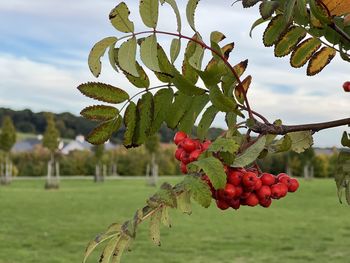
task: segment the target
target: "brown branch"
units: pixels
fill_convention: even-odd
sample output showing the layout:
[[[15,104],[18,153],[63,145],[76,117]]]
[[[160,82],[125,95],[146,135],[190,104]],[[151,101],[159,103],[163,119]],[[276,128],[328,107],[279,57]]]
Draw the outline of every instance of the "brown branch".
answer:
[[[291,132],[306,131],[312,131],[312,134],[313,133],[326,129],[343,126],[348,125],[350,125],[350,118],[344,118],[346,119],[342,119],[328,122],[316,123],[312,124],[292,125],[285,125],[277,126],[279,125],[260,123],[262,122],[256,122],[256,124],[250,129],[253,131],[260,134],[267,134],[284,135]]]

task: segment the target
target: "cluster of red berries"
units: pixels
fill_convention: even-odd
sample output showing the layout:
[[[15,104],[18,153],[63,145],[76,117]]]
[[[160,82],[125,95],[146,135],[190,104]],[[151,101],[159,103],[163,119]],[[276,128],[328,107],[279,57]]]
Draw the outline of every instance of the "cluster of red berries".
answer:
[[[227,176],[227,182],[224,189],[215,190],[212,185],[207,175],[202,177],[211,188],[213,198],[216,200],[217,207],[223,210],[227,209],[230,207],[237,210],[242,205],[254,207],[260,204],[263,207],[268,207],[272,204],[272,199],[279,199],[285,197],[288,192],[294,192],[298,189],[299,185],[298,181],[284,173],[280,173],[279,175],[275,176],[269,173],[263,173],[259,176],[257,171],[254,169],[245,170],[244,168],[228,168],[226,172]]]
[[[202,176],[202,178],[209,186],[212,192],[212,196],[216,201],[217,207],[223,210],[227,209],[230,207],[237,210],[242,205],[255,207],[254,206],[260,205],[267,208],[271,205],[273,199],[279,199],[285,197],[288,192],[294,192],[298,189],[299,185],[298,181],[284,173],[275,176],[269,173],[262,173],[259,177],[259,172],[255,169],[234,168],[225,166],[227,178],[227,182],[224,189],[215,190],[207,175]],[[207,140],[203,142],[197,139],[190,139],[186,133],[180,131],[175,134],[174,142],[178,147],[175,153],[175,158],[181,162],[180,168],[182,173],[187,174],[187,164],[197,161],[202,152],[207,150],[211,143],[211,141]]]
[[[180,131],[176,133],[174,138],[174,142],[178,147],[175,153],[175,158],[180,161],[181,161],[180,167],[181,171],[183,174],[187,174],[187,169],[186,165],[192,162],[197,161],[201,153],[208,149],[211,143],[210,139],[203,142],[199,142],[201,141],[197,139],[192,139],[188,137],[188,135],[184,132]]]

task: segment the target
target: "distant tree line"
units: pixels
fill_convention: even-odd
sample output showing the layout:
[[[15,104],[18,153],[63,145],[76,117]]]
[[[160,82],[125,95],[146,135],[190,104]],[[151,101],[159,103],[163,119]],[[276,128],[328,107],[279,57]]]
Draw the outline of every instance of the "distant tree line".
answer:
[[[45,112],[35,113],[28,109],[16,111],[11,109],[4,108],[0,108],[0,124],[5,116],[9,116],[13,120],[16,130],[23,133],[43,134],[46,127],[46,121]],[[81,134],[85,136],[95,127],[95,123],[67,112],[53,115],[56,122],[56,126],[62,138],[74,139],[76,136]],[[175,132],[164,126],[160,129],[160,142],[168,142],[172,141]],[[121,142],[123,137],[124,129],[120,129],[111,139],[115,144]],[[218,128],[212,128],[209,132],[210,139],[214,139],[224,131]]]

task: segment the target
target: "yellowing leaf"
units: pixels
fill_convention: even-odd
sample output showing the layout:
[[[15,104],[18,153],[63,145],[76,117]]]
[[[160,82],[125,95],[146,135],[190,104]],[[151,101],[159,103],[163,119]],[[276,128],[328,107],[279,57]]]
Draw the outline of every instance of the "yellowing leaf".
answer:
[[[332,48],[327,47],[323,47],[320,51],[316,52],[312,57],[309,62],[307,70],[307,75],[310,76],[316,75],[318,73],[327,65],[328,65],[335,56],[336,54],[336,50]]]
[[[295,26],[293,26],[288,29],[288,30],[281,38],[276,44],[274,52],[276,57],[282,57],[288,55],[302,39],[306,36],[306,32],[304,28]]]
[[[191,27],[196,32],[194,19],[195,15],[195,11],[200,0],[189,0],[186,9],[186,14],[188,22]]]
[[[142,20],[146,26],[152,28],[156,28],[158,19],[159,11],[159,4],[158,0],[141,0],[140,2],[139,9]]]
[[[320,0],[325,6],[327,8],[331,15],[335,16],[339,16],[350,13],[350,0]]]
[[[119,4],[110,12],[109,17],[110,21],[115,28],[120,31],[126,33],[133,32],[134,30],[134,23],[129,20],[129,16],[130,12],[127,6],[124,2],[123,2]]]
[[[321,41],[316,38],[308,38],[298,45],[291,55],[290,62],[291,66],[297,68],[302,67],[312,56],[320,47],[321,45]]]
[[[154,71],[160,72],[161,71],[159,67],[157,52],[158,52],[157,47],[157,39],[155,34],[152,34],[152,35],[148,37],[141,43],[140,52],[142,62],[150,69]]]
[[[242,82],[242,86],[238,85],[235,90],[235,95],[237,99],[240,103],[243,103],[244,101],[244,96],[243,92],[246,94],[250,86],[252,79],[252,78],[249,74]],[[242,89],[243,87],[243,91]]]
[[[132,37],[121,45],[119,49],[118,56],[118,60],[120,67],[128,73],[136,77],[139,77],[138,68],[137,70],[136,63],[136,50],[137,46],[136,39],[135,37]]]

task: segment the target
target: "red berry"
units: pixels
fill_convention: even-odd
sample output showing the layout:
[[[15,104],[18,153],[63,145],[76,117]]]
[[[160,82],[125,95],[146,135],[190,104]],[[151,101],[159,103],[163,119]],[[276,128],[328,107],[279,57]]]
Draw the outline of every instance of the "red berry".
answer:
[[[271,196],[271,188],[269,186],[265,185],[263,185],[256,193],[259,199],[263,199],[270,198]]]
[[[259,190],[262,186],[262,182],[260,178],[257,178],[257,180],[255,184],[254,189],[255,191]]]
[[[174,143],[177,145],[186,138],[187,138],[187,134],[184,132],[180,131],[176,133],[174,137]]]
[[[229,203],[230,207],[236,210],[239,209],[241,204],[239,199],[231,199]]]
[[[197,149],[190,153],[189,158],[190,162],[197,161],[199,157],[202,152],[201,150]]]
[[[242,199],[247,199],[251,194],[251,192],[243,192],[240,197]]]
[[[228,173],[228,178],[227,176],[228,183],[232,184],[236,186],[237,186],[241,184],[242,178],[245,172],[245,170],[241,169],[230,169]]]
[[[196,150],[196,144],[193,140],[189,138],[185,138],[182,142],[182,144],[181,144],[184,150],[189,153],[194,152],[192,151]]]
[[[180,161],[181,161],[181,154],[185,151],[181,148],[178,148],[175,152],[175,158]]]
[[[224,195],[225,199],[231,199],[235,197],[236,195],[236,189],[234,185],[230,184],[226,184],[224,191]]]
[[[287,194],[288,190],[288,188],[285,184],[279,183],[278,183],[276,184],[271,186],[271,198],[275,199],[279,199],[283,197]]]
[[[185,164],[186,164],[190,163],[189,154],[185,151],[183,151],[180,156],[180,160]]]
[[[269,173],[263,173],[260,178],[262,182],[263,185],[267,185],[269,186],[274,184],[276,180],[276,177],[273,175]]]
[[[208,149],[211,144],[211,141],[209,140],[205,140],[207,141],[204,141],[201,145],[202,150],[204,151]]]
[[[299,184],[298,180],[297,180],[293,178],[291,179],[290,180],[290,186],[289,184],[288,191],[290,192],[294,192],[299,188]]]
[[[180,169],[183,174],[187,174],[188,172],[186,164],[182,162],[180,166]]]
[[[217,207],[222,210],[225,210],[229,208],[231,206],[225,201],[220,199],[216,201]]]
[[[291,178],[289,176],[285,175],[286,176],[282,176],[279,178],[279,182],[285,184],[289,189],[290,183]]]
[[[343,88],[345,92],[350,92],[350,81],[346,81],[343,85]]]
[[[286,176],[290,177],[289,176],[289,175],[285,173],[281,173],[277,175],[277,180],[278,180],[283,177]]]
[[[243,175],[242,179],[243,185],[248,187],[252,187],[255,186],[257,179],[258,179],[255,173],[251,172],[247,172]]]
[[[235,187],[236,191],[236,196],[237,198],[241,197],[241,196],[243,193],[244,192],[242,186],[237,186]]]
[[[259,204],[259,200],[257,196],[255,195],[257,194],[252,193],[246,200],[246,204],[249,206],[253,207]]]
[[[261,206],[267,208],[271,205],[272,201],[271,198],[268,198],[264,199],[260,199],[259,202]]]

